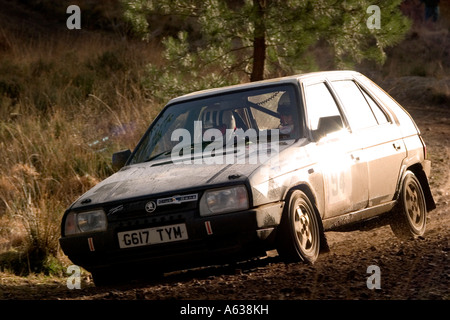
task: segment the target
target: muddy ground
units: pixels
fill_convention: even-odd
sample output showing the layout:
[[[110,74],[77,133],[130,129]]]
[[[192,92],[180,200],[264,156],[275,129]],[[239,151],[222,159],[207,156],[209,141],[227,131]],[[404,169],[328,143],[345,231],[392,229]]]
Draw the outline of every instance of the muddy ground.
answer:
[[[23,278],[0,273],[0,299],[29,300],[164,300],[168,301],[239,300],[250,300],[256,302],[290,300],[450,300],[450,274],[449,257],[450,245],[449,228],[450,224],[449,211],[450,176],[449,171],[450,145],[450,110],[446,103],[428,104],[412,103],[406,107],[416,121],[427,144],[429,156],[433,162],[432,175],[430,183],[438,208],[429,214],[427,230],[425,235],[413,241],[400,241],[393,234],[388,225],[367,231],[357,231],[342,233],[332,232],[326,233],[331,251],[321,255],[315,265],[295,264],[285,264],[279,261],[276,255],[262,259],[230,266],[212,267],[168,274],[157,281],[137,281],[110,287],[95,287],[88,273],[82,274],[81,289],[67,289],[67,278],[53,278],[38,276]],[[380,271],[380,288],[368,289],[367,281],[373,274],[368,272],[368,266],[378,266]]]

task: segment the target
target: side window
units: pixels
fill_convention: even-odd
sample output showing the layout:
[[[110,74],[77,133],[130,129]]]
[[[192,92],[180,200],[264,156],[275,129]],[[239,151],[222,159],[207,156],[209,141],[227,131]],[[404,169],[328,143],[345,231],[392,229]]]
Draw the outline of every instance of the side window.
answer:
[[[364,96],[366,100],[369,104],[377,120],[378,124],[382,124],[390,122],[386,115],[380,108],[372,98],[363,90],[362,91]]]
[[[343,104],[347,118],[352,129],[360,129],[369,127],[376,126],[378,123],[369,105],[358,86],[353,81],[349,80],[345,80],[341,81],[333,81],[333,85],[336,90],[339,97]]]
[[[407,132],[409,134],[417,134],[417,129],[409,114],[405,111],[401,105],[387,93],[377,85],[367,78],[362,78],[363,82],[368,88],[370,93],[377,97],[383,105],[387,107],[390,111],[394,113],[397,121],[401,124],[403,133]]]
[[[316,84],[305,86],[306,105],[309,122],[309,125],[315,139],[317,140],[330,133],[341,130],[343,128],[343,124],[338,107],[334,99],[325,83],[318,83]]]

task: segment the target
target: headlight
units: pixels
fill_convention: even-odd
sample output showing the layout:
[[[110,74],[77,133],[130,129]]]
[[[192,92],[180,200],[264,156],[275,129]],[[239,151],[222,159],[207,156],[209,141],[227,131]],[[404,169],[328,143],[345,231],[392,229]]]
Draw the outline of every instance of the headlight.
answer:
[[[105,214],[103,210],[99,209],[100,210],[87,211],[78,213],[74,212],[70,212],[67,216],[65,222],[65,235],[70,235],[80,233],[100,231],[106,230],[107,224],[107,219]]]
[[[231,187],[209,190],[207,190],[203,195],[200,201],[200,216],[207,216],[215,214],[244,210],[249,208],[248,194],[245,186],[235,186]]]

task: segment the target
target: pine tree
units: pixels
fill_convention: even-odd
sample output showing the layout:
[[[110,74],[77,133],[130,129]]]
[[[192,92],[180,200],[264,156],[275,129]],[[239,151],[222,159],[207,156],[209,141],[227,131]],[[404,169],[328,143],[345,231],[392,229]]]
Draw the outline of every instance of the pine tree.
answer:
[[[163,83],[178,74],[174,81],[182,87],[181,91],[188,91],[236,82],[262,80],[268,75],[282,75],[304,71],[314,65],[316,59],[309,49],[317,44],[335,58],[334,64],[335,68],[347,68],[366,59],[382,63],[385,59],[385,49],[400,41],[409,28],[410,22],[399,10],[400,0],[385,1],[377,0],[210,0],[203,1],[195,0],[182,1],[168,0],[134,0],[124,2],[126,10],[126,17],[131,21],[137,32],[148,40],[159,26],[155,23],[149,23],[149,16],[154,18],[171,16],[181,21],[189,21],[191,28],[180,28],[178,34],[166,37],[163,41],[165,48],[165,57],[172,67],[164,70],[165,74],[156,74],[157,70],[152,66],[149,73]],[[371,8],[379,9],[370,12]],[[371,22],[375,19],[378,25]]]

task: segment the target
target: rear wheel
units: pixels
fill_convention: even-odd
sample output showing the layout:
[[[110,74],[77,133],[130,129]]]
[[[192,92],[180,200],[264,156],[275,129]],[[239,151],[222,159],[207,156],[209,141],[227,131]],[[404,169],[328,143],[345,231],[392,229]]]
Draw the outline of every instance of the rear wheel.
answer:
[[[294,262],[303,261],[309,263],[314,263],[319,254],[321,245],[321,231],[317,214],[311,202],[305,193],[299,190],[296,190],[292,192],[282,218],[277,234],[277,250],[280,256],[287,262]]]
[[[401,192],[399,198],[399,203],[392,213],[392,216],[390,224],[391,228],[395,235],[401,239],[411,239],[424,234],[426,227],[427,212],[425,198],[420,183],[412,171],[408,171],[406,174],[402,184]]]

